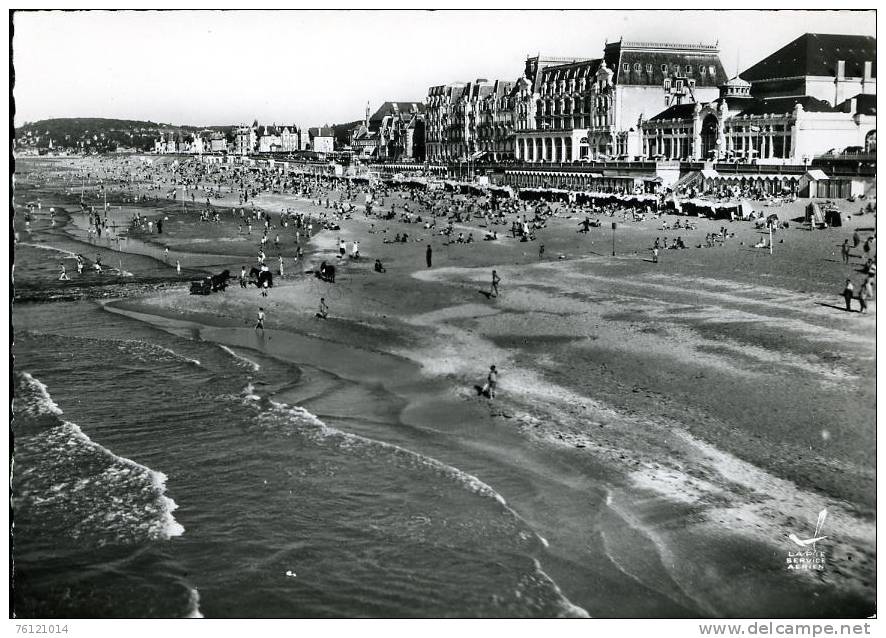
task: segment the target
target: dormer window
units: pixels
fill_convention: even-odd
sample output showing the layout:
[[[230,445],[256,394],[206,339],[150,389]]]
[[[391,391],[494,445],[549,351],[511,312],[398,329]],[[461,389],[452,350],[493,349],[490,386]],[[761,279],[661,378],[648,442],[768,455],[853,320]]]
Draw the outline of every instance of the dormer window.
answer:
[[[630,66],[629,63],[623,63],[622,68],[623,71],[627,72],[630,70]]]
[[[665,91],[670,91],[671,87],[671,82],[670,78],[666,78],[664,81],[663,86]]]
[[[641,69],[641,64],[639,63],[634,63],[634,70],[639,72]]]
[[[709,67],[709,72],[712,76],[716,74],[716,70],[714,66],[712,65],[710,66]]]
[[[693,69],[691,65],[686,65],[685,70],[686,70],[686,74],[688,75],[692,74]]]
[[[651,63],[647,63],[645,66],[645,69],[647,73],[652,73],[653,68]]]
[[[660,68],[663,73],[667,73],[668,68],[667,65],[668,64],[661,64]]]
[[[699,67],[699,71],[700,75],[705,75],[706,73],[706,68],[704,65],[700,65]]]

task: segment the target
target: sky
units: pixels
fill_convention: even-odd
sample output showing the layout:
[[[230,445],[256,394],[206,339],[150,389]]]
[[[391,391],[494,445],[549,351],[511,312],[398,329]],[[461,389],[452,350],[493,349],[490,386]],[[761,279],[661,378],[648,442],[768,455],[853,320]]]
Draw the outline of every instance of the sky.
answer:
[[[362,119],[368,101],[373,111],[384,101],[423,101],[429,86],[479,78],[514,80],[522,73],[525,57],[539,53],[558,56],[601,57],[605,42],[620,39],[719,44],[721,59],[729,76],[748,67],[805,32],[877,35],[874,11],[424,11],[351,11],[56,11],[15,13],[13,41],[15,125],[52,117],[106,117],[194,125],[217,125],[259,122],[311,126]]]

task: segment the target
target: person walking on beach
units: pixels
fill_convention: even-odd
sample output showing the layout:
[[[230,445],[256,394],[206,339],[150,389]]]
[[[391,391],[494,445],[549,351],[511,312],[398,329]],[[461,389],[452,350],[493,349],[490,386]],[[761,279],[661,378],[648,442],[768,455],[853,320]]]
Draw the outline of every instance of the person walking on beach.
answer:
[[[60,272],[59,281],[69,281],[69,278],[66,272],[66,268],[64,264],[60,264]]]
[[[176,265],[177,274],[180,276],[181,274],[181,265],[179,260],[177,260]]]
[[[264,324],[265,314],[263,308],[264,307],[260,307],[258,311],[257,318],[257,322],[254,329],[257,330],[261,329],[263,334],[264,330]]]
[[[867,289],[863,284],[859,290],[857,298],[858,298],[860,305],[860,313],[866,313],[867,309],[867,302],[868,296]]]
[[[284,272],[284,262],[282,254],[278,256],[279,266],[279,276],[283,278]]]
[[[318,318],[326,319],[328,316],[328,307],[326,303],[324,298],[321,297],[318,311],[315,316]]]
[[[426,262],[427,268],[431,268],[432,266],[432,248],[430,244],[427,246],[426,253]]]
[[[539,247],[538,259],[543,261],[544,257],[545,248],[543,244],[542,243]]]
[[[851,312],[851,302],[854,296],[854,287],[850,279],[847,279],[842,295],[844,298],[846,311]]]
[[[652,251],[653,263],[657,264],[658,262],[659,264],[659,250],[657,247],[653,247]]]
[[[861,240],[860,241],[860,236],[857,230],[853,232],[852,240],[853,238],[853,247],[858,247],[859,244]]]
[[[247,288],[247,280],[246,267],[242,265],[239,281],[241,288]]]
[[[168,262],[168,253],[169,255],[168,247],[165,247],[164,250],[164,260]]]
[[[872,275],[867,275],[863,283],[863,287],[866,293],[866,299],[874,299],[873,284],[874,279]]]
[[[480,392],[481,394],[490,398],[495,398],[495,391],[497,383],[497,377],[498,373],[495,365],[491,365],[489,373],[488,373],[486,382]]]
[[[842,259],[844,264],[849,264],[850,253],[849,240],[845,239],[843,244],[841,248]]]
[[[496,297],[499,295],[499,288],[498,288],[501,278],[497,274],[496,270],[492,270],[492,275],[490,295]]]

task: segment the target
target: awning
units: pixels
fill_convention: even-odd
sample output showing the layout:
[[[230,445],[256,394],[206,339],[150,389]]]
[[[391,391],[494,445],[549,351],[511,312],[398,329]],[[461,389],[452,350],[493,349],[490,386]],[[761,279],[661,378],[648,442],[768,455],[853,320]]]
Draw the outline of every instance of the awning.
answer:
[[[719,177],[719,173],[715,170],[711,169],[703,169],[701,172],[702,176],[709,179]]]
[[[470,159],[475,160],[480,158],[484,156],[488,153],[488,151],[482,150],[483,151],[478,151],[474,153],[470,156]]]
[[[824,172],[818,169],[808,170],[805,176],[815,181],[828,180],[829,178]]]
[[[656,177],[644,177],[643,180],[647,182],[656,183],[660,183],[664,180],[659,176],[654,176]]]

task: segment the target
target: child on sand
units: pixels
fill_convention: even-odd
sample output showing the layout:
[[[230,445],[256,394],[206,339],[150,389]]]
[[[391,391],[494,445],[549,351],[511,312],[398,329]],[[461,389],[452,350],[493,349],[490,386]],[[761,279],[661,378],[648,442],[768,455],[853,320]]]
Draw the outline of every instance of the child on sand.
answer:
[[[487,381],[480,391],[480,394],[491,398],[495,398],[495,390],[497,383],[497,370],[495,365],[491,365],[490,370],[487,376]]]

